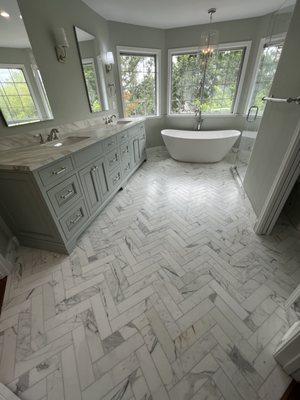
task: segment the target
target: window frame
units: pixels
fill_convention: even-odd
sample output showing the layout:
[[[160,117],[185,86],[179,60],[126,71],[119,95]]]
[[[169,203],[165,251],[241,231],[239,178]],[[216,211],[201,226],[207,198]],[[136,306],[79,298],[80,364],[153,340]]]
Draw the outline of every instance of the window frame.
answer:
[[[126,53],[130,55],[151,56],[155,56],[156,64],[156,114],[142,116],[146,118],[156,118],[161,116],[161,56],[161,49],[147,48],[134,47],[122,46],[117,46],[117,55],[119,78],[119,85],[121,93],[122,111],[124,117],[125,103],[124,105],[123,94],[122,78],[121,63],[121,57],[122,53]],[[133,116],[129,118],[140,118],[141,116]]]
[[[36,64],[31,64],[31,71],[33,75],[36,86],[37,86],[39,95],[40,95],[42,104],[43,110],[41,110],[41,106],[37,104],[37,108],[42,117],[42,120],[46,120],[53,119],[53,113],[51,107],[42,78],[40,71],[40,70]],[[34,103],[38,103],[37,99],[35,102],[36,97],[35,95],[34,99]]]
[[[5,121],[9,127],[17,126],[27,124],[38,122],[40,122],[43,120],[43,116],[41,111],[31,83],[26,68],[24,64],[17,64],[9,63],[11,64],[4,63],[0,63],[0,68],[3,69],[21,69],[24,75],[26,83],[28,87],[31,96],[39,116],[39,120],[14,121],[11,125],[8,123],[3,115]]]
[[[253,70],[249,88],[247,97],[246,102],[244,113],[247,114],[249,109],[251,105],[251,100],[253,96],[255,88],[255,85],[259,71],[259,68],[263,54],[264,46],[267,44],[276,44],[282,42],[284,43],[286,37],[286,33],[280,33],[282,34],[274,35],[271,39],[267,37],[263,37],[260,41],[259,45],[255,59],[255,62]],[[261,118],[262,116],[263,115],[259,115],[256,117]]]
[[[234,42],[224,43],[219,44],[219,50],[229,50],[236,49],[245,48],[244,56],[241,67],[239,80],[232,112],[230,113],[221,114],[203,113],[206,117],[231,117],[237,115],[237,112],[239,104],[248,64],[249,57],[252,41],[242,41],[238,42]],[[193,113],[174,113],[171,111],[172,97],[172,55],[195,53],[199,53],[199,47],[185,47],[183,48],[176,48],[168,49],[168,76],[167,105],[167,115],[172,117],[183,116],[187,117],[190,116],[194,116]]]

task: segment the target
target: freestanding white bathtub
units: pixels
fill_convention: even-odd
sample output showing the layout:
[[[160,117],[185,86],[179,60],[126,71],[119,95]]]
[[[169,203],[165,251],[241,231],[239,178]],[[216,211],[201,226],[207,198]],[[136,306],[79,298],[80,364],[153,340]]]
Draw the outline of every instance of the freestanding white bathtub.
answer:
[[[166,129],[161,131],[164,142],[171,157],[179,161],[189,162],[208,163],[217,162],[223,159],[232,147],[240,135],[240,131],[236,130],[203,131],[192,131],[180,130]]]

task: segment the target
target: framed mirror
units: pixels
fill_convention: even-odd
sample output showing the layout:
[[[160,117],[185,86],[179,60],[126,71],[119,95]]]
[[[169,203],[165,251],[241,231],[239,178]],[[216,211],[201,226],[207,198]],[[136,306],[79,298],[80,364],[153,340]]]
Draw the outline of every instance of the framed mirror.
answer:
[[[17,0],[0,0],[0,8],[1,12],[0,17],[0,110],[7,127],[54,119],[39,68],[35,60]]]
[[[108,110],[108,106],[103,64],[101,59],[100,50],[96,37],[74,25],[74,28],[81,65],[88,99],[91,112],[93,113]]]

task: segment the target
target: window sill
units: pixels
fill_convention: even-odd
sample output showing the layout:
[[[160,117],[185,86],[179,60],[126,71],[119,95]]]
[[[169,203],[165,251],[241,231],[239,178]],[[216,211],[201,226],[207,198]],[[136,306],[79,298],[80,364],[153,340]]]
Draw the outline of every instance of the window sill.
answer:
[[[206,118],[231,117],[236,117],[241,116],[241,114],[231,113],[229,114],[202,114],[203,117]],[[167,114],[167,117],[177,117],[175,118],[182,117],[186,117],[195,118],[195,115],[193,114]]]
[[[133,119],[138,118],[153,119],[158,119],[164,117],[164,115],[150,115],[146,116],[140,115],[142,116],[137,116],[125,117],[127,118],[131,118]]]

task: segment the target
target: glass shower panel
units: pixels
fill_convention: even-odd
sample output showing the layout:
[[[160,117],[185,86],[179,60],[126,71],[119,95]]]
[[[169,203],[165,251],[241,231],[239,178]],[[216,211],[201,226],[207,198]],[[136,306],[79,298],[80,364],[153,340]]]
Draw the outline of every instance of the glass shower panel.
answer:
[[[287,0],[280,8],[270,16],[266,35],[261,39],[257,55],[257,62],[251,86],[247,114],[244,116],[245,120],[238,146],[238,150],[236,154],[234,167],[242,183],[243,182],[251,155],[256,139],[265,107],[265,102],[261,99],[265,96],[270,95],[270,90],[277,67],[280,57],[285,38],[294,9],[295,0]]]

